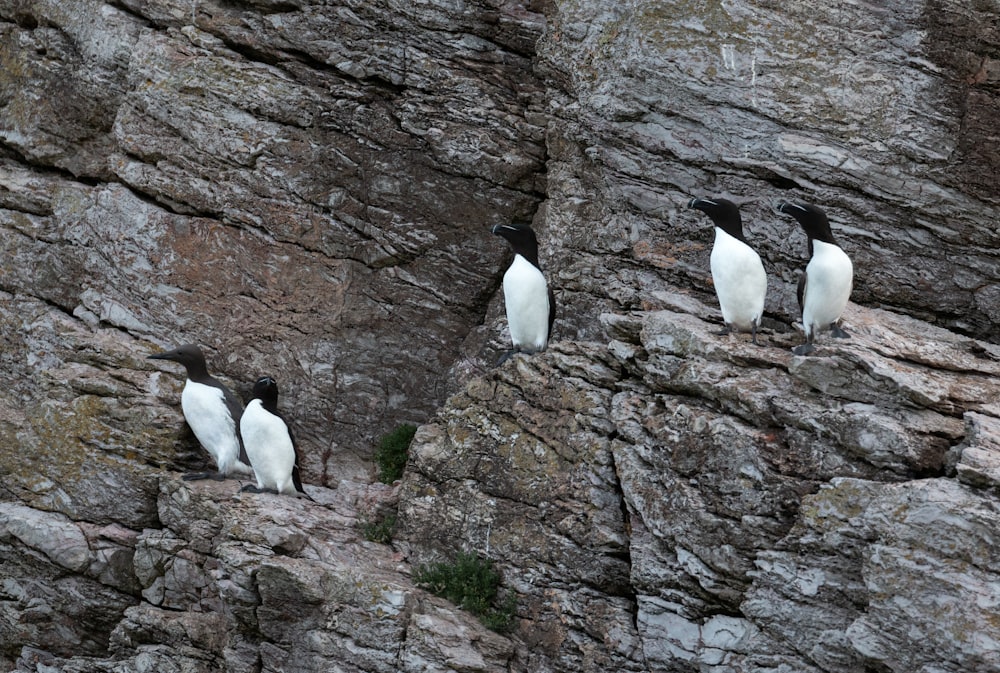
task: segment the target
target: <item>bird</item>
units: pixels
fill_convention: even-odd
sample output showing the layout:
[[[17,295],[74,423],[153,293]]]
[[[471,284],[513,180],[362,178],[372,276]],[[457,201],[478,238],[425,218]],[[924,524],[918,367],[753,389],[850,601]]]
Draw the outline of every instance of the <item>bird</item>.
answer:
[[[205,357],[200,347],[194,344],[187,344],[168,351],[150,355],[148,359],[170,360],[183,365],[188,376],[181,394],[181,404],[184,417],[201,445],[215,461],[218,471],[185,474],[183,478],[187,480],[211,478],[219,480],[238,474],[249,475],[253,473],[237,430],[237,422],[242,412],[242,405],[237,397],[224,385],[208,373]]]
[[[703,211],[712,221],[715,227],[715,238],[710,260],[710,265],[713,281],[723,317],[724,327],[718,334],[725,335],[735,330],[751,332],[753,344],[758,345],[757,332],[762,318],[767,287],[767,277],[759,254],[750,247],[743,234],[741,217],[738,206],[731,201],[721,198],[692,198],[687,207]]]
[[[853,285],[853,266],[849,257],[837,244],[832,234],[827,216],[821,209],[813,205],[793,202],[780,202],[777,208],[779,212],[790,215],[796,219],[808,237],[808,249],[810,260],[799,280],[797,294],[806,342],[794,348],[793,353],[797,355],[807,355],[815,350],[813,343],[817,332],[829,329],[835,338],[849,338],[849,334],[839,326],[839,321],[851,294]]]
[[[506,239],[515,254],[512,262],[502,278],[506,312],[513,348],[501,358],[499,364],[516,352],[535,353],[545,350],[549,342],[556,313],[555,297],[541,270],[538,259],[538,245],[536,235],[529,225],[522,223],[494,225],[492,233]]]
[[[291,429],[277,409],[278,389],[275,379],[269,376],[262,376],[255,381],[251,397],[240,420],[240,431],[256,477],[257,485],[248,484],[240,490],[252,492],[271,492],[308,498],[301,483],[298,466],[299,458],[298,448]]]

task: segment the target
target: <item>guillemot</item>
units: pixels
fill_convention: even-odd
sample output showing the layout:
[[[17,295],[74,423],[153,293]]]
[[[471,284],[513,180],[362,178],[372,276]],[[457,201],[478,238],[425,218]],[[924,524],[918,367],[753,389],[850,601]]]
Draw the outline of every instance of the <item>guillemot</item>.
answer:
[[[289,426],[277,409],[278,391],[276,382],[272,377],[265,376],[257,379],[252,392],[252,396],[240,420],[240,432],[256,476],[257,486],[247,485],[241,490],[253,492],[274,492],[289,495],[310,497],[305,493],[300,479],[298,466],[299,458],[297,444]]]
[[[829,329],[834,337],[847,339],[850,335],[839,326],[839,321],[851,294],[853,283],[853,266],[849,257],[838,245],[833,237],[827,215],[818,207],[808,204],[780,202],[777,211],[793,216],[799,223],[807,235],[810,260],[799,281],[797,294],[807,343],[793,348],[795,355],[807,355],[815,350],[813,343],[817,332]]]
[[[757,344],[757,332],[762,318],[767,287],[767,277],[759,254],[749,246],[743,233],[741,215],[735,203],[724,198],[692,198],[688,204],[689,208],[701,210],[711,218],[715,228],[715,238],[710,260],[710,267],[725,326],[719,334],[724,335],[734,330],[751,332],[753,344]]]
[[[183,365],[187,373],[187,379],[181,395],[181,404],[184,417],[201,445],[212,456],[219,471],[186,474],[183,478],[188,480],[209,478],[222,479],[236,474],[247,475],[253,474],[235,426],[242,412],[242,405],[236,396],[224,385],[208,373],[204,354],[197,345],[187,344],[166,352],[150,355],[148,359],[160,359],[173,361]]]
[[[536,353],[544,350],[548,345],[556,312],[554,294],[548,285],[539,265],[537,239],[531,227],[522,223],[495,225],[491,232],[506,239],[515,253],[513,261],[503,276],[503,287],[506,313],[513,346],[513,351],[504,356],[501,361],[514,352]]]

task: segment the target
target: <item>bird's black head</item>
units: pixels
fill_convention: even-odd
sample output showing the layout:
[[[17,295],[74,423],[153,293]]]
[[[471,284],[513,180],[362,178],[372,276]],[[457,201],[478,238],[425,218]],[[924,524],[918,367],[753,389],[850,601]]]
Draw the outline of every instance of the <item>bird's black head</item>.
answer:
[[[821,209],[813,205],[794,202],[780,202],[776,208],[779,212],[793,216],[798,222],[809,238],[809,251],[812,255],[812,242],[815,240],[836,245],[836,241],[833,237],[827,216]]]
[[[537,267],[539,266],[538,257],[538,245],[536,235],[529,225],[524,223],[496,224],[492,229],[492,233],[506,239],[515,253],[522,256]]]
[[[273,411],[277,409],[278,389],[275,379],[269,376],[264,376],[257,379],[252,390],[251,399],[261,399],[264,408]]]
[[[194,379],[196,376],[203,375],[207,376],[207,369],[205,357],[201,349],[196,344],[186,344],[171,350],[155,354],[148,356],[148,359],[157,359],[170,360],[182,364],[186,368],[189,378]]]
[[[700,210],[710,217],[714,225],[739,240],[746,242],[743,232],[741,216],[738,206],[733,202],[723,198],[692,198],[688,203],[689,208]]]

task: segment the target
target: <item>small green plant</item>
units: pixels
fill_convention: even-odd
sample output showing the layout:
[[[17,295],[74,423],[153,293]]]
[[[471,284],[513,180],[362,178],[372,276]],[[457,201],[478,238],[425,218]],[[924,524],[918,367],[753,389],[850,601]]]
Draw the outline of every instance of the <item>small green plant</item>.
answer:
[[[380,518],[372,519],[364,519],[361,524],[361,530],[362,534],[366,540],[383,544],[389,544],[392,539],[392,534],[397,519],[396,514],[388,514]]]
[[[374,454],[374,459],[379,469],[379,480],[384,483],[391,484],[402,476],[407,460],[408,450],[417,429],[416,425],[408,424],[403,424],[381,437],[379,445]]]
[[[512,592],[495,607],[501,578],[490,561],[481,559],[476,553],[458,553],[453,563],[441,562],[418,567],[413,574],[416,583],[438,596],[445,598],[477,616],[484,625],[497,632],[504,633],[511,629],[516,607],[516,595]]]

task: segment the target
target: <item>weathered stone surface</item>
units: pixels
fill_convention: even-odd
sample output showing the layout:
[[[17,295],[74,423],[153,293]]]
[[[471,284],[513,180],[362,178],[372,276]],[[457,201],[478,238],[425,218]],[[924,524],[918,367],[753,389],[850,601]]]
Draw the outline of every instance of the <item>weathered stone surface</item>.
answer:
[[[852,340],[824,342],[820,358],[793,357],[788,334],[773,333],[760,348],[743,336],[715,337],[709,309],[685,298],[687,309],[605,316],[615,340],[606,350],[596,345],[557,343],[544,355],[516,360],[472,383],[450,400],[434,424],[422,427],[401,494],[401,516],[413,559],[445,555],[470,546],[496,559],[519,596],[521,631],[535,656],[544,651],[546,670],[630,670],[731,670],[862,671],[878,665],[893,670],[986,670],[995,665],[997,640],[993,525],[998,509],[994,484],[981,471],[970,472],[975,450],[988,455],[997,435],[992,415],[999,392],[995,347],[882,311],[852,306],[846,317]],[[965,636],[948,642],[945,624],[959,624]],[[965,467],[952,468],[949,456],[958,449]],[[565,583],[586,589],[564,593]],[[978,434],[965,437],[968,422]],[[921,644],[906,644],[919,632]]]
[[[997,249],[1000,4],[935,0],[907,3],[515,1],[398,2],[17,0],[0,5],[0,341],[0,483],[0,671],[483,671],[946,672],[1000,670],[996,521],[1000,505],[1000,291]],[[284,408],[305,451],[303,475],[316,502],[239,493],[239,482],[184,483],[176,475],[206,460],[179,418],[180,370],[146,361],[148,353],[184,340],[203,343],[213,370],[242,395],[262,372],[278,376]],[[742,204],[749,239],[761,252],[771,281],[762,347],[714,334],[719,322],[707,267],[712,230],[682,205],[694,194],[725,194]],[[857,271],[846,341],[821,340],[817,358],[796,358],[794,283],[805,259],[805,236],[772,205],[792,197],[824,206]],[[489,369],[507,343],[499,282],[506,248],[487,229],[509,219],[533,220],[542,241],[541,260],[559,299],[555,342],[547,353]],[[514,631],[504,637],[412,585],[413,564],[448,558],[461,549],[494,560],[517,603]],[[423,423],[401,484],[369,486],[373,440],[402,421]],[[399,508],[392,547],[360,540],[358,525]]]
[[[14,659],[21,655],[21,644],[32,644],[52,656],[106,655],[110,635],[125,608],[136,603],[136,583],[131,572],[134,538],[118,527],[107,529],[104,536],[94,527],[80,526],[61,514],[43,512],[21,505],[5,502],[0,505],[0,657]]]
[[[837,670],[836,666],[863,669],[866,662],[877,662],[891,670],[993,670],[1000,662],[995,624],[997,599],[990,563],[994,563],[997,507],[976,492],[949,480],[935,479],[888,485],[839,479],[804,501],[801,521],[788,537],[787,549],[760,555],[756,580],[743,609],[789,642],[812,644],[802,654],[814,660],[821,670]],[[822,600],[838,607],[834,611],[821,607]],[[792,611],[802,619],[787,619]],[[815,560],[803,565],[803,556]]]
[[[464,391],[452,398],[436,424],[424,426],[415,439],[411,465],[400,495],[400,518],[410,557],[415,564],[450,557],[455,551],[472,548],[486,553],[498,562],[509,585],[523,597],[518,612],[529,648],[523,667],[546,666],[537,657],[562,658],[564,646],[579,659],[592,650],[595,661],[615,670],[629,663],[624,653],[635,646],[626,641],[607,650],[606,638],[632,620],[627,598],[630,594],[627,534],[611,449],[609,414],[610,392],[599,387],[613,383],[616,371],[598,346],[556,345],[557,359],[518,357],[494,374],[471,382]]]
[[[835,232],[856,264],[855,300],[889,306],[995,341],[997,304],[996,212],[1000,189],[995,177],[1000,158],[994,134],[979,135],[1000,104],[996,17],[1000,7],[992,0],[973,9],[960,2],[896,2],[875,6],[764,2],[702,3],[679,2],[627,3],[578,0],[561,3],[550,15],[546,38],[539,42],[539,71],[550,85],[551,106],[548,223],[560,225],[558,239],[576,250],[604,252],[608,233],[632,248],[626,260],[596,261],[587,256],[559,256],[560,271],[598,295],[616,279],[650,268],[682,287],[705,288],[711,231],[703,219],[682,209],[690,195],[725,193],[741,204],[751,243],[761,251],[772,280],[766,310],[788,322],[795,314],[794,275],[805,255],[805,238],[794,222],[773,212],[779,199],[797,198],[818,203],[828,211]],[[633,307],[642,301],[634,280],[622,291]],[[585,242],[561,227],[590,235]],[[597,263],[600,274],[585,273]],[[590,226],[572,227],[574,219]]]
[[[995,417],[969,411],[965,416],[967,424],[964,443],[954,448],[958,453],[955,469],[958,480],[971,486],[984,489],[990,489],[997,493],[1000,488],[1000,437],[1000,420]]]
[[[392,496],[389,490],[342,482],[338,490],[313,489],[316,502],[264,494],[241,494],[235,482],[187,482],[164,478],[158,499],[165,527],[132,533],[117,529],[105,531],[105,544],[88,546],[86,534],[62,515],[41,513],[23,506],[5,504],[0,514],[0,541],[20,554],[4,561],[3,624],[20,624],[18,633],[5,633],[5,642],[30,642],[41,649],[22,652],[18,665],[34,670],[30,663],[37,658],[54,670],[311,671],[340,667],[358,671],[437,670],[500,671],[513,654],[512,641],[486,630],[475,618],[412,586],[406,565],[389,547],[365,541],[357,533],[364,512],[356,509]],[[107,572],[94,566],[106,545],[116,538],[130,541],[134,548],[130,592],[116,603],[107,597],[114,592],[84,578],[101,579]],[[44,589],[38,574],[40,567],[57,568],[81,573],[58,581],[54,588]],[[116,665],[86,656],[108,651],[115,652]],[[87,615],[87,623],[71,624],[72,615]],[[108,614],[104,624],[92,621],[101,609]],[[18,652],[4,650],[5,656],[18,657]],[[103,634],[104,643],[92,642]]]
[[[195,448],[176,441],[179,429],[175,413],[150,404],[161,385],[159,373],[142,372],[143,362],[117,339],[114,330],[95,330],[38,300],[4,294],[3,309],[16,316],[19,329],[6,335],[4,356],[14,372],[3,392],[7,404],[0,417],[0,428],[5,444],[18,449],[0,452],[0,466],[9,492],[31,505],[63,511],[74,518],[103,524],[114,522],[140,527],[156,521],[156,470],[151,468],[185,464],[185,453]],[[178,388],[172,385],[170,399],[175,401]]]
[[[137,358],[171,343],[195,341],[207,347],[214,370],[246,387],[262,373],[274,374],[310,448],[303,466],[309,480],[329,483],[368,472],[372,442],[396,424],[424,420],[443,397],[453,350],[485,311],[505,249],[487,233],[490,225],[513,218],[531,218],[541,197],[544,149],[541,126],[524,112],[543,90],[532,76],[528,50],[542,28],[541,17],[514,7],[464,8],[465,20],[453,26],[431,6],[413,16],[388,6],[355,11],[333,7],[279,8],[279,13],[191,3],[81,3],[71,11],[58,2],[39,1],[3,10],[5,155],[0,156],[5,259],[38,260],[33,264],[3,264],[0,288],[18,298],[39,298],[90,328],[115,327],[121,346]],[[45,105],[30,104],[56,79],[71,89]],[[45,168],[58,168],[84,179],[77,182]],[[5,310],[4,322],[12,332],[19,321]],[[39,334],[43,349],[57,352],[56,344]]]

